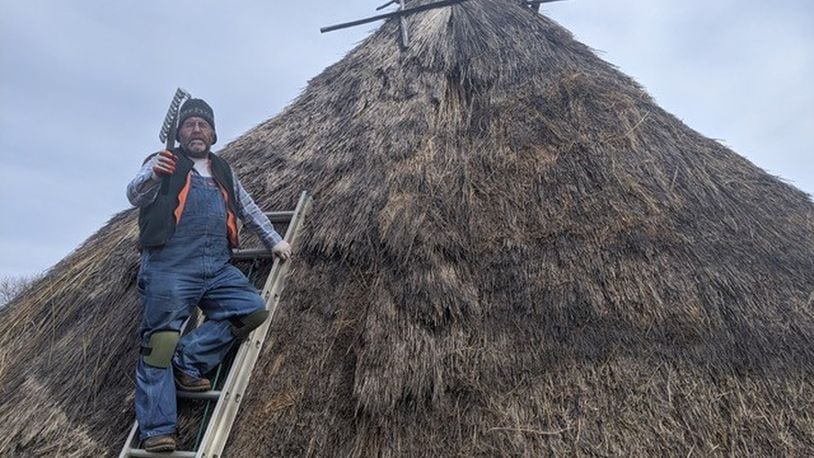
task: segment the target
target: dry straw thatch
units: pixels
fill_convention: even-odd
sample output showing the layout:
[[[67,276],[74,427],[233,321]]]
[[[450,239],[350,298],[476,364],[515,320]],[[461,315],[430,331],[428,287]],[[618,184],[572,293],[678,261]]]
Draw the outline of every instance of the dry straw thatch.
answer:
[[[599,58],[556,23],[506,0],[471,0],[460,5],[411,16],[412,47],[399,51],[396,23],[388,23],[321,75],[281,115],[261,124],[222,150],[264,208],[291,208],[300,190],[311,189],[316,200],[279,312],[228,447],[229,456],[355,456],[734,455],[805,455],[814,452],[814,316],[814,205],[807,195],[771,176],[717,142],[705,138],[659,108],[636,83]],[[135,213],[121,213],[0,315],[0,456],[113,454],[121,444],[132,416],[132,383],[140,309],[133,284],[137,268]]]

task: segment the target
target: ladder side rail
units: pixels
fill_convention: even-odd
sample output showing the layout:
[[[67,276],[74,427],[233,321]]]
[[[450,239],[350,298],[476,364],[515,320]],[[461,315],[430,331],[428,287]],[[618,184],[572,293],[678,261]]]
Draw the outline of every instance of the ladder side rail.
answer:
[[[209,424],[199,446],[196,456],[200,458],[210,456],[208,450],[214,434],[226,404],[232,396],[234,383],[234,377],[237,372],[236,368],[240,367],[244,362],[246,354],[245,350],[248,343],[253,341],[255,330],[241,345],[234,358],[226,379],[221,389],[221,397],[215,405],[210,416]],[[276,283],[274,279],[278,276],[280,264],[279,259],[275,258],[261,296],[266,303],[270,294],[272,285]]]
[[[222,397],[213,411],[209,425],[196,455],[200,458],[214,458],[220,456],[224,448],[235,419],[237,411],[271,324],[290,263],[275,259],[263,290],[262,296],[270,313],[268,319],[259,327],[253,331],[239,349],[222,389]],[[302,191],[297,206],[292,215],[284,239],[294,245],[305,216],[310,208],[311,199],[307,192]]]
[[[241,345],[234,358],[230,369],[226,379],[221,389],[221,396],[212,411],[206,431],[200,443],[197,451],[196,458],[213,457],[218,455],[210,454],[211,445],[213,438],[217,433],[227,405],[233,396],[235,384],[235,378],[238,372],[237,368],[245,364],[247,347],[256,341],[253,339],[255,330]],[[279,260],[275,259],[273,266],[268,278],[270,279],[277,276]],[[265,300],[266,295],[264,292],[263,296]]]
[[[199,456],[204,457],[218,457],[223,449],[233,424],[249,378],[257,360],[275,311],[289,263],[282,263],[276,260],[271,273],[268,278],[264,292],[264,299],[270,312],[269,318],[254,332],[240,349],[226,383],[229,390],[217,417],[213,414],[213,421],[209,428],[212,433],[209,442],[203,441]],[[307,193],[303,192],[291,223],[284,239],[294,244],[302,222],[302,217],[307,211],[310,201]]]
[[[230,396],[223,398],[223,407],[217,419],[213,419],[211,440],[201,457],[212,458],[220,457],[237,413],[237,409],[242,401],[248,380],[262,347],[262,339],[255,335],[250,337],[241,348],[239,365],[235,366],[230,374],[232,377],[229,384]],[[276,307],[276,303],[279,296],[276,292],[269,302],[270,307]],[[255,331],[268,332],[268,320]],[[278,279],[272,287],[276,290],[280,283]]]
[[[126,458],[130,456],[131,445],[135,438],[136,434],[138,430],[138,420],[134,421],[127,438],[124,446],[119,454],[119,458]]]
[[[201,456],[212,457],[218,457],[222,453],[232,427],[243,396],[248,386],[249,381],[272,322],[285,284],[286,275],[289,269],[290,263],[286,262],[280,264],[275,276],[270,275],[267,284],[265,298],[269,312],[269,318],[249,336],[241,350],[239,365],[233,365],[233,383],[229,386],[232,394],[230,398],[225,400],[226,405],[215,429],[210,450],[211,454]],[[303,220],[301,216],[294,220],[293,219],[285,238],[293,245],[299,232]],[[303,210],[299,215],[304,215],[311,200],[309,200],[303,203]]]

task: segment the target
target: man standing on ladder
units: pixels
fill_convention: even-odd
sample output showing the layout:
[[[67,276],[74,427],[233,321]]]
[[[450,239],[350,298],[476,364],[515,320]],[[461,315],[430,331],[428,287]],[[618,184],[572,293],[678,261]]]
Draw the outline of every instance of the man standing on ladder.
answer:
[[[199,392],[211,390],[211,382],[203,377],[219,364],[236,339],[244,338],[268,317],[265,305],[257,290],[239,270],[229,263],[232,248],[238,245],[237,216],[256,233],[273,254],[285,260],[291,256],[291,247],[274,229],[271,223],[244,189],[226,161],[209,151],[217,139],[213,110],[202,99],[188,99],[179,111],[176,135],[180,148],[151,155],[127,188],[128,201],[139,208],[140,245],[143,249],[138,277],[138,290],[144,307],[141,329],[141,356],[137,365],[135,408],[144,449],[153,452],[170,452],[175,450],[176,407],[176,389]],[[180,339],[181,326],[198,305],[209,320]]]

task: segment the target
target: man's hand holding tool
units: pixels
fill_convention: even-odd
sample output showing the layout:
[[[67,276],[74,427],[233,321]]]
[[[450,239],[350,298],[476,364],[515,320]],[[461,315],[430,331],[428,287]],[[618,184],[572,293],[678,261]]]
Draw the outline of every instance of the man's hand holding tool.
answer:
[[[153,169],[153,179],[157,181],[163,177],[171,175],[176,171],[176,159],[173,153],[165,150],[158,153],[154,162]]]

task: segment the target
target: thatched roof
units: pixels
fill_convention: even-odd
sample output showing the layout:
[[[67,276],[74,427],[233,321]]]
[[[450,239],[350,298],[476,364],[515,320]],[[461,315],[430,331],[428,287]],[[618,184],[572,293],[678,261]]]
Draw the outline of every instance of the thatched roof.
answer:
[[[510,1],[475,0],[410,17],[412,47],[400,52],[396,24],[388,23],[315,79],[281,115],[263,123],[223,149],[263,208],[291,208],[302,188],[313,191],[315,201],[282,303],[227,450],[233,456],[629,455],[805,455],[814,451],[814,316],[814,205],[809,197],[661,110],[635,82],[602,60],[554,22]],[[135,211],[123,211],[0,316],[0,455],[92,456],[117,452],[133,417],[132,396],[140,308],[134,286],[137,267]]]

